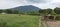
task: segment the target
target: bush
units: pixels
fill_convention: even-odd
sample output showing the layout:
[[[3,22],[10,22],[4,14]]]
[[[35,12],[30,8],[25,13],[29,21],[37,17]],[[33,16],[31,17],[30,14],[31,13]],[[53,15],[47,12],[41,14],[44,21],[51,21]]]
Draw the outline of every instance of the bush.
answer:
[[[28,14],[28,15],[39,16],[41,15],[39,14]]]
[[[60,16],[56,16],[56,20],[60,20]]]
[[[0,27],[6,27],[7,25],[7,23],[5,22],[0,22]]]

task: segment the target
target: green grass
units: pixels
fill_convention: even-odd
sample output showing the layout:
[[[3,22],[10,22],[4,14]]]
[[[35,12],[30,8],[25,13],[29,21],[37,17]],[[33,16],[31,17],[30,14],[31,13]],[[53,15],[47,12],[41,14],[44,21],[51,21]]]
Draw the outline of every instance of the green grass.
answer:
[[[24,15],[19,16],[18,14],[0,14],[0,24],[1,26],[0,27],[2,26],[6,27],[39,27],[39,16],[36,16]],[[4,25],[4,24],[5,24],[6,25]],[[3,24],[3,25],[2,25],[2,24]]]
[[[41,23],[41,27],[44,27],[44,25],[42,21]]]

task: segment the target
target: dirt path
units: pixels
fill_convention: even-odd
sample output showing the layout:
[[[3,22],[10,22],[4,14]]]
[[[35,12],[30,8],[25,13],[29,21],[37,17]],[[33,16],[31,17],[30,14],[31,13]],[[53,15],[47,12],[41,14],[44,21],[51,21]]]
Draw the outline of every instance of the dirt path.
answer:
[[[46,23],[48,27],[60,27],[60,21],[47,21]]]

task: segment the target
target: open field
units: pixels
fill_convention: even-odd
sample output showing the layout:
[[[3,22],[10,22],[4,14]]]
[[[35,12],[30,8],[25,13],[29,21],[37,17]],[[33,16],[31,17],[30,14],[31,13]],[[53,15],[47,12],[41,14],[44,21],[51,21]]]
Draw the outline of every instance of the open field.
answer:
[[[5,27],[39,27],[39,16],[36,16],[24,15],[19,16],[18,14],[0,14],[0,27],[4,26]]]

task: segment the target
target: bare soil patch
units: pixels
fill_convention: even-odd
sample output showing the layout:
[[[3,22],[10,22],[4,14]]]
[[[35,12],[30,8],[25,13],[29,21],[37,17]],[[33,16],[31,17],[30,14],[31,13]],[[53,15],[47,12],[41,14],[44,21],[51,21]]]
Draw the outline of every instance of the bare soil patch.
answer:
[[[48,27],[60,27],[60,21],[47,21],[46,23]]]

